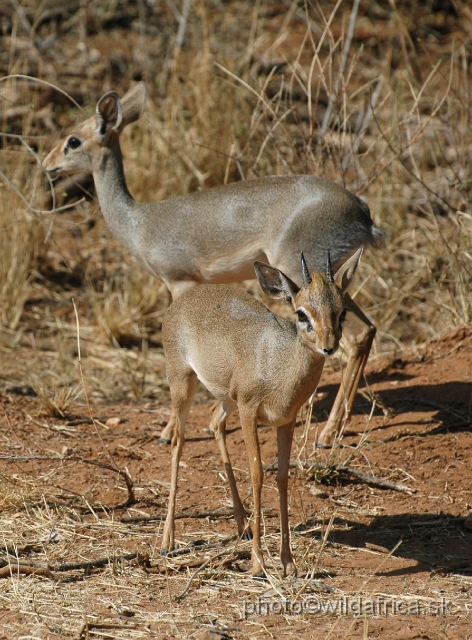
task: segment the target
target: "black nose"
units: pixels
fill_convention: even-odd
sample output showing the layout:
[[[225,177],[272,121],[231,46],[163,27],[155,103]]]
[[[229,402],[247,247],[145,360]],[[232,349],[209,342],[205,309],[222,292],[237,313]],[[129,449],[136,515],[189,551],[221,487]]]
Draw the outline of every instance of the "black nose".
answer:
[[[324,348],[323,351],[324,354],[327,355],[331,355],[334,351],[334,349],[332,348]]]

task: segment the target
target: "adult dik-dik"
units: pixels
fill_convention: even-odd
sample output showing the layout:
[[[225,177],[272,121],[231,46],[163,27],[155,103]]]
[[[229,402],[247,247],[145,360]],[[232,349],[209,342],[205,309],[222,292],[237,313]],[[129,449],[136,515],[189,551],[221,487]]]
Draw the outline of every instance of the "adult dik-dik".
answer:
[[[141,117],[145,101],[145,86],[138,82],[121,100],[115,92],[108,92],[98,101],[94,115],[73,129],[67,137],[56,144],[44,161],[43,166],[52,177],[86,171],[92,172],[102,213],[111,231],[147,270],[165,283],[174,300],[190,287],[204,283],[231,283],[254,277],[253,262],[259,259],[277,266],[295,282],[301,284],[297,256],[303,251],[310,269],[322,269],[330,249],[334,267],[338,268],[361,245],[380,246],[384,240],[384,234],[372,221],[368,207],[363,201],[334,182],[315,176],[277,176],[230,184],[153,203],[141,204],[133,199],[126,185],[119,139],[122,128]],[[326,426],[320,436],[320,442],[329,443],[349,416],[376,330],[372,323],[347,295],[344,303],[357,319],[345,333],[349,348],[349,357],[342,384]],[[169,439],[175,422],[172,416],[161,438]]]
[[[185,423],[199,379],[220,402],[211,421],[224,463],[233,498],[233,507],[239,535],[243,535],[247,527],[245,512],[237,489],[226,445],[225,428],[227,416],[237,408],[248,455],[253,488],[254,516],[252,559],[254,576],[261,574],[264,569],[260,537],[261,497],[263,474],[257,430],[258,422],[277,427],[278,463],[277,481],[279,493],[281,532],[281,558],[285,575],[297,573],[290,548],[287,497],[288,475],[292,440],[298,410],[315,390],[321,375],[326,355],[334,353],[339,343],[345,311],[345,292],[353,277],[362,253],[362,247],[333,275],[329,258],[326,273],[315,272],[310,276],[302,255],[302,288],[279,270],[261,262],[255,262],[256,275],[264,291],[274,298],[288,301],[297,315],[296,322],[276,315],[242,289],[225,285],[204,285],[185,292],[169,307],[163,322],[163,340],[172,404],[176,417],[176,426],[172,442],[171,482],[167,517],[164,528],[161,550],[164,555],[174,548],[174,517],[179,463],[185,438]]]

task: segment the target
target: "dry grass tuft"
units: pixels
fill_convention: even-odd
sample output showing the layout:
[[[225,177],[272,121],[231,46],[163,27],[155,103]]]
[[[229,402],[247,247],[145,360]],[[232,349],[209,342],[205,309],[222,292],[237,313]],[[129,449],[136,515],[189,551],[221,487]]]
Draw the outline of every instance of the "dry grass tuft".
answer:
[[[51,390],[47,389],[43,386],[39,385],[33,385],[41,404],[41,411],[44,415],[56,418],[65,418],[68,410],[81,394],[81,389],[76,387],[56,387]]]

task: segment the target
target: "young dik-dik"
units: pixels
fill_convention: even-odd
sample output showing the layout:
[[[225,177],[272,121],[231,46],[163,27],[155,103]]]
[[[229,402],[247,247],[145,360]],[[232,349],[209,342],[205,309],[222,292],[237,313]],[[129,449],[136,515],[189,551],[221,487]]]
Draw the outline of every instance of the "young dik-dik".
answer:
[[[334,182],[315,176],[277,176],[230,184],[185,195],[161,202],[142,204],[135,201],[127,188],[120,145],[120,135],[124,127],[138,119],[143,112],[145,100],[144,84],[138,82],[121,100],[115,92],[108,92],[98,101],[94,115],[74,128],[66,138],[57,143],[42,164],[52,177],[86,171],[92,172],[102,213],[111,231],[147,270],[165,283],[174,300],[188,288],[200,283],[229,283],[254,278],[253,262],[260,260],[276,265],[296,283],[301,284],[297,256],[303,251],[310,269],[322,269],[329,249],[336,269],[361,245],[381,246],[386,236],[372,221],[368,207],[363,201]],[[356,305],[346,296],[346,306],[357,318],[346,337],[350,347],[346,374],[320,441],[328,444],[349,416],[375,333],[375,327]],[[162,435],[163,440],[170,439],[174,422],[173,416]]]
[[[252,560],[254,575],[260,575],[264,570],[260,535],[263,473],[256,424],[263,423],[277,427],[278,465],[277,481],[279,493],[281,532],[281,559],[285,575],[297,573],[291,551],[288,518],[287,489],[291,447],[297,412],[317,387],[326,356],[334,353],[338,347],[346,311],[345,294],[357,268],[362,252],[362,247],[333,274],[328,254],[326,273],[316,271],[310,276],[302,253],[302,288],[279,270],[261,262],[254,263],[257,277],[264,291],[274,298],[284,300],[291,304],[297,316],[296,322],[276,315],[242,289],[226,285],[202,285],[184,293],[170,307],[163,322],[163,341],[173,409],[176,416],[176,427],[172,441],[171,487],[161,549],[164,555],[174,548],[174,518],[179,464],[185,437],[185,423],[199,379],[220,402],[214,408],[211,421],[224,463],[233,498],[234,513],[240,537],[247,529],[247,520],[237,489],[226,445],[225,430],[227,416],[237,408],[248,455],[253,488],[254,514]]]

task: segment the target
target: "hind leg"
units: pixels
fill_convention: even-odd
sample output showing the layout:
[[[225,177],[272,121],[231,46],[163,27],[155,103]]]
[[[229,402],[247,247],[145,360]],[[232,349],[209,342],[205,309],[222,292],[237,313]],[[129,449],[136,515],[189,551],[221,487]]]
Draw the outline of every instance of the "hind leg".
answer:
[[[214,432],[216,441],[219,447],[232,495],[234,515],[237,525],[239,537],[251,537],[251,532],[247,520],[245,510],[239,495],[226,443],[226,422],[227,418],[236,408],[235,404],[223,402],[217,402],[211,407],[212,415],[210,425],[210,429]]]
[[[172,379],[171,386],[172,407],[175,411],[176,423],[172,440],[171,461],[171,479],[168,506],[168,510],[163,532],[161,547],[161,555],[165,555],[170,551],[174,549],[175,507],[178,479],[178,472],[180,460],[185,439],[185,425],[192,400],[198,388],[198,380],[196,374],[190,369],[181,376]]]

